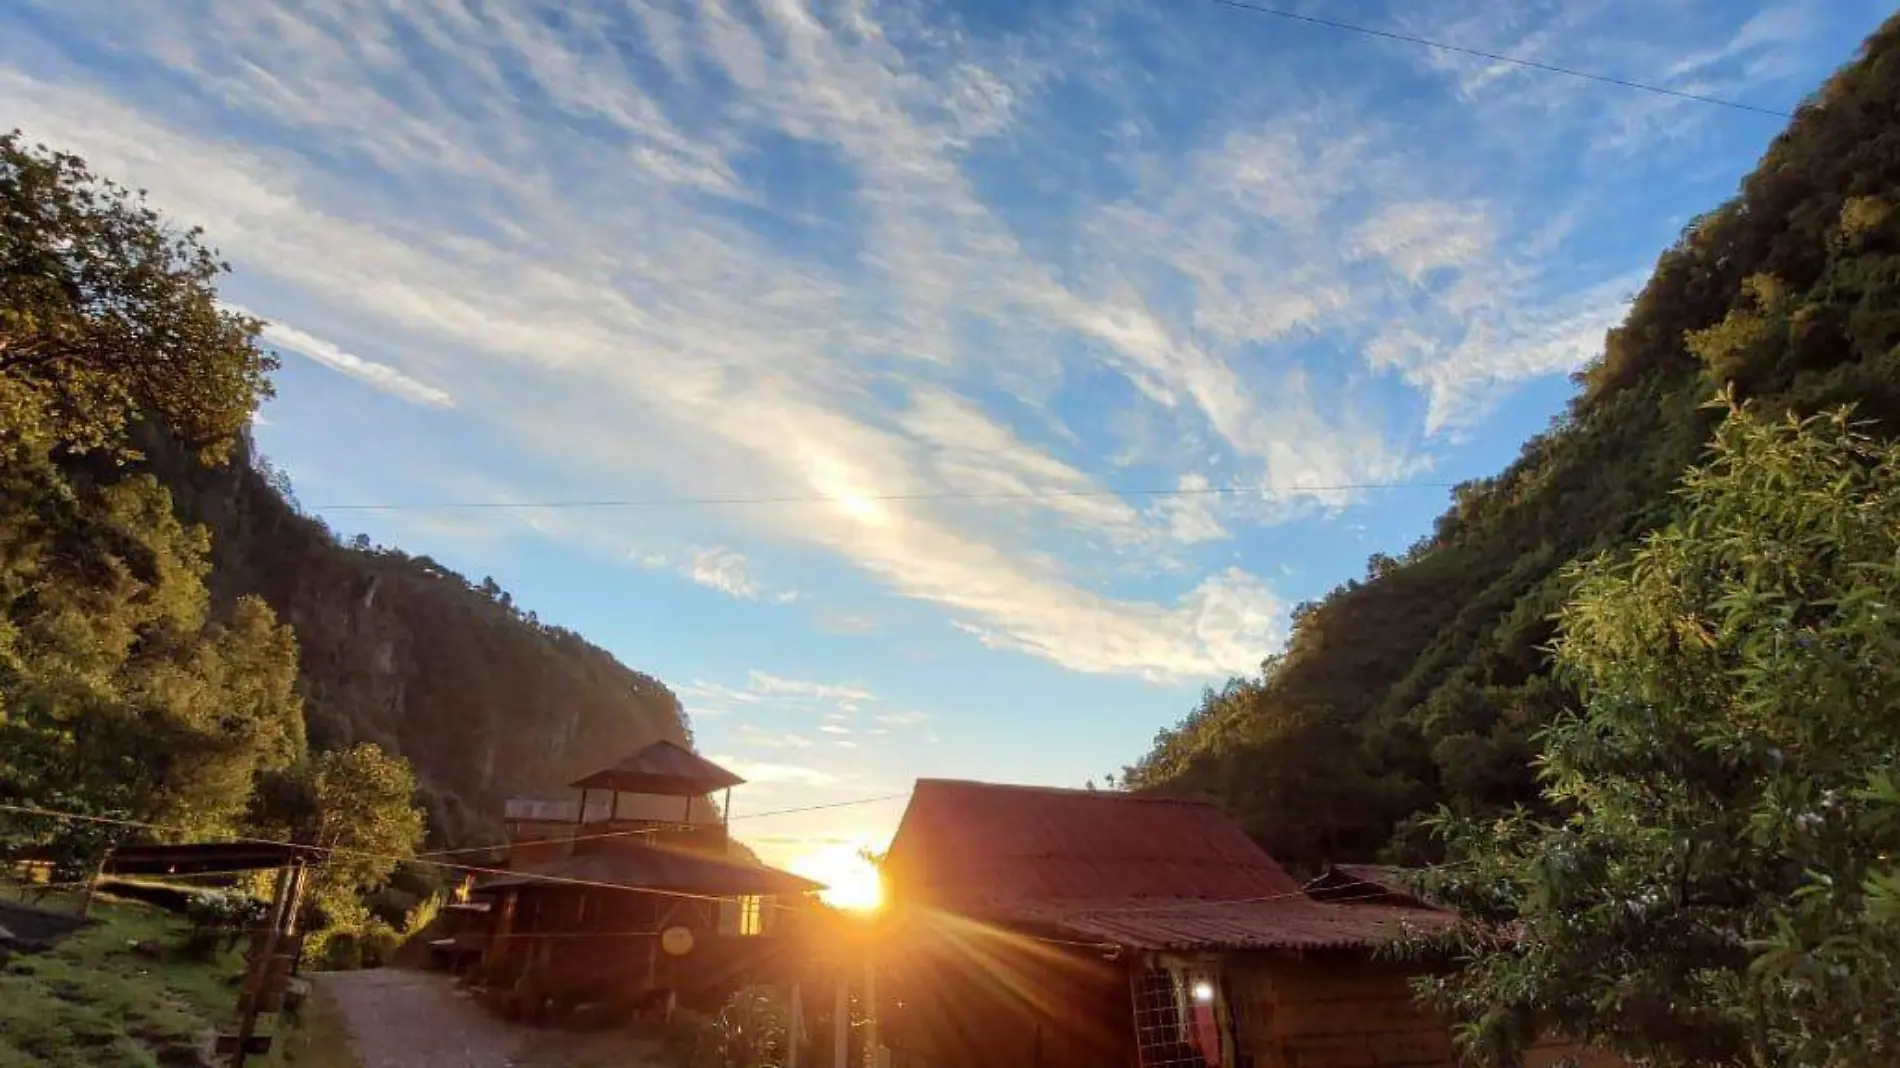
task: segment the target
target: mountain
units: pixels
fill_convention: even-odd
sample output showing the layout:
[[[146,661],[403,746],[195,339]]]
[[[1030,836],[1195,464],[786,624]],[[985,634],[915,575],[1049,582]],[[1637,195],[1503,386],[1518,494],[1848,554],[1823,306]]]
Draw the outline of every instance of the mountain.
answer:
[[[1693,221],[1661,259],[1623,323],[1608,333],[1602,355],[1575,377],[1579,390],[1567,409],[1499,475],[1461,485],[1431,530],[1399,558],[1374,555],[1364,576],[1297,610],[1289,644],[1256,678],[1235,680],[1203,701],[1124,774],[1128,787],[1211,792],[1221,798],[1277,856],[1305,865],[1326,858],[1428,858],[1434,850],[1419,817],[1441,805],[1470,814],[1537,802],[1532,769],[1538,729],[1574,701],[1566,682],[1553,678],[1545,649],[1556,633],[1552,615],[1570,594],[1569,563],[1599,554],[1624,552],[1675,514],[1675,481],[1700,455],[1722,411],[1709,403],[1723,392],[1766,409],[1808,412],[1849,403],[1882,433],[1893,434],[1900,407],[1900,17],[1871,35],[1859,56],[1805,103],[1729,202]]]
[[[427,801],[431,831],[450,844],[484,837],[499,818],[502,799],[512,793],[553,791],[599,766],[602,754],[626,754],[662,739],[690,746],[691,735],[678,698],[658,680],[624,666],[576,633],[541,623],[490,579],[475,583],[431,559],[392,548],[342,543],[321,521],[301,514],[252,442],[240,439],[229,464],[203,464],[176,441],[147,428],[137,441],[147,468],[170,491],[180,518],[210,531],[208,584],[215,604],[230,604],[247,595],[261,597],[296,634],[307,734],[314,749],[335,749],[366,740],[409,759]]]

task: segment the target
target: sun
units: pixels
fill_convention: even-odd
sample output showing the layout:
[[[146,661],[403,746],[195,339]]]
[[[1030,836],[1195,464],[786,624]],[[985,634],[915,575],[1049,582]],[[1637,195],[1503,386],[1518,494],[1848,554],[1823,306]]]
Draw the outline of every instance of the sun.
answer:
[[[811,852],[791,865],[791,870],[826,885],[820,896],[828,905],[848,911],[869,912],[877,910],[883,903],[883,885],[878,870],[860,854],[855,846],[839,845]]]

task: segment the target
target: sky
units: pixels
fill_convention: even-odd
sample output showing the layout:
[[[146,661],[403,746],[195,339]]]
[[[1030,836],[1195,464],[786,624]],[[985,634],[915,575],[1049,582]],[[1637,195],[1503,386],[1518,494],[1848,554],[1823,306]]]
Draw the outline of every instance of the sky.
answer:
[[[1133,761],[1211,685],[1253,670],[1284,641],[1290,611],[1424,535],[1457,481],[1496,472],[1565,405],[1578,368],[1686,222],[1731,195],[1783,120],[1191,0],[756,0],[350,0],[225,3],[0,0],[0,122],[81,156],[208,236],[232,265],[224,298],[270,323],[263,338],[284,362],[255,434],[306,508],[338,530],[434,557],[669,683],[687,707],[700,750],[751,780],[734,794],[735,830],[784,864],[883,843],[920,775],[1078,786]],[[1284,0],[1290,10],[1785,112],[1846,60],[1886,12],[1868,0],[1430,0]],[[629,501],[621,507],[444,508],[436,505]]]

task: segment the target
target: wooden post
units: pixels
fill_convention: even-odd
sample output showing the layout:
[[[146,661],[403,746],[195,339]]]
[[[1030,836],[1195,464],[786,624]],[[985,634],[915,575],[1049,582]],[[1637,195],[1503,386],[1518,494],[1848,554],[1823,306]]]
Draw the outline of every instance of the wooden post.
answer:
[[[300,861],[294,865],[282,925],[283,936],[291,939],[297,934],[302,895],[308,879],[308,870],[305,864]],[[300,940],[297,944],[299,963],[301,959],[302,944]]]
[[[492,984],[502,973],[510,953],[513,939],[517,889],[510,887],[505,889],[498,907],[499,915],[488,940],[483,962],[483,970],[486,974],[485,981]]]
[[[848,1054],[849,1022],[849,994],[848,973],[842,965],[835,971],[834,1046],[833,1068],[850,1068]]]
[[[88,916],[95,894],[98,883],[103,876],[114,849],[110,847],[100,859],[91,877],[87,883],[79,907],[78,913],[82,918]]]
[[[787,1048],[785,1054],[784,1068],[798,1068],[799,1064],[802,1040],[805,1030],[805,1022],[799,984],[795,979],[790,986],[787,1001]]]
[[[267,978],[271,973],[279,937],[297,879],[297,866],[288,865],[280,869],[272,901],[269,924],[260,940],[255,938],[245,987],[254,986],[249,977]],[[256,1027],[258,998],[256,993],[248,990],[241,998],[242,1011],[230,1068],[243,1068]],[[257,993],[265,988],[259,982]]]
[[[863,998],[866,1012],[864,1068],[881,1068],[878,1053],[879,1038],[878,1031],[878,1006],[876,988],[875,956],[868,943],[865,953]]]
[[[729,831],[729,826],[731,818],[730,804],[731,788],[728,787],[724,790],[721,804],[722,824],[722,828]]]

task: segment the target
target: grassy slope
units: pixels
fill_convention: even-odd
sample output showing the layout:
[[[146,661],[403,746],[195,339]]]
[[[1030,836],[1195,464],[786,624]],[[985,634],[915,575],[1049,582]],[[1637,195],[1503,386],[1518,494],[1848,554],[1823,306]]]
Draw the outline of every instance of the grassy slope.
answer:
[[[0,973],[0,1068],[141,1068],[199,1064],[198,1042],[214,1026],[232,1021],[237,985],[228,980],[244,967],[237,953],[206,962],[182,959],[171,949],[181,941],[186,924],[177,917],[142,903],[101,898],[92,913],[100,922],[42,954],[16,956]],[[345,1068],[355,1063],[340,1035],[333,1010],[319,1002],[306,1008],[301,1031],[289,1033],[269,1062],[313,1068]],[[140,941],[165,947],[158,959],[134,951]],[[63,907],[56,898],[47,907]]]

